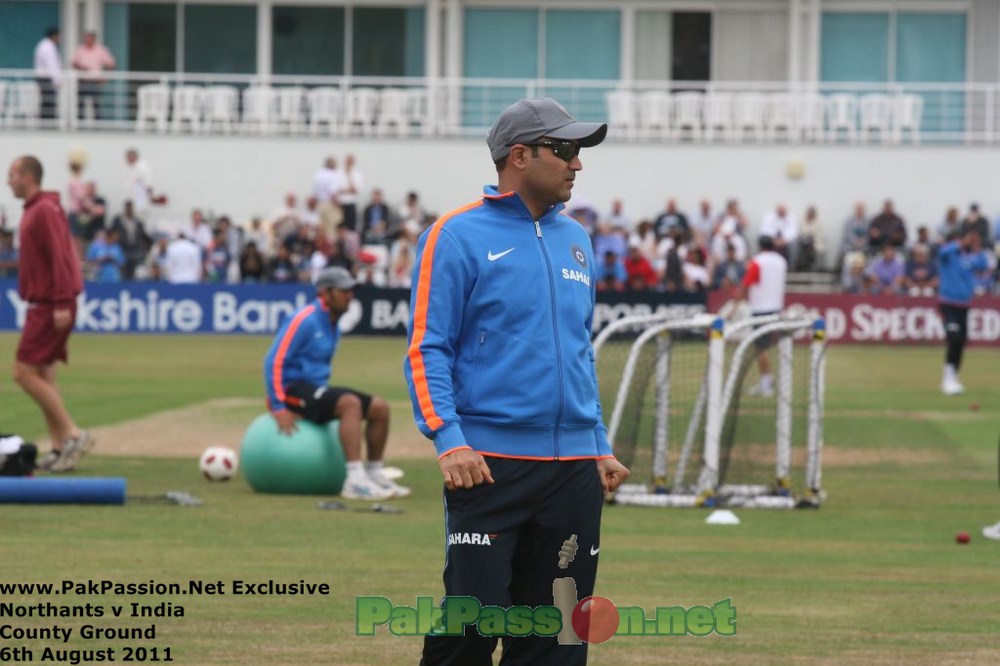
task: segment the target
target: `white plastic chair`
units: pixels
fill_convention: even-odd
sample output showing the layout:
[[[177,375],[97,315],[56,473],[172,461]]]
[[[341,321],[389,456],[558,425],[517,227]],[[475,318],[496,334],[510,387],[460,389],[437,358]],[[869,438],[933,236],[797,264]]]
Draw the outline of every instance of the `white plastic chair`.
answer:
[[[911,140],[914,144],[920,143],[920,132],[924,100],[920,95],[908,94],[901,94],[893,100],[893,138],[896,143],[902,142],[904,131],[909,131]]]
[[[428,90],[421,88],[411,88],[406,91],[410,99],[408,107],[409,121],[411,126],[417,127],[423,135],[430,135],[433,131],[429,107],[429,94]]]
[[[161,134],[167,130],[167,120],[170,102],[170,90],[167,85],[155,83],[140,86],[137,90],[136,132],[145,131],[146,121],[152,121],[153,125]]]
[[[346,134],[350,134],[355,126],[360,126],[362,133],[367,136],[371,136],[374,132],[378,108],[378,92],[375,88],[360,87],[351,89],[347,92],[345,110],[345,121],[344,130]]]
[[[747,92],[734,95],[732,112],[733,118],[733,139],[742,142],[745,129],[752,132],[755,141],[759,142],[763,139],[767,106],[764,95],[754,92]]]
[[[407,90],[396,88],[385,88],[380,91],[378,121],[377,125],[379,134],[384,136],[389,133],[390,128],[394,126],[399,136],[407,136],[409,130],[410,116],[409,108],[413,99]]]
[[[276,120],[279,126],[285,125],[290,133],[295,134],[301,132],[305,119],[305,96],[306,92],[305,88],[297,86],[276,88],[277,102],[277,113]]]
[[[630,91],[622,90],[614,90],[605,94],[608,111],[608,130],[627,139],[636,138],[638,126],[636,94]]]
[[[331,87],[317,87],[308,91],[307,98],[309,113],[309,121],[310,133],[314,135],[318,134],[321,124],[326,123],[328,132],[332,135],[339,131],[343,119],[344,111],[343,94],[339,88]]]
[[[714,141],[716,130],[721,130],[721,136],[723,140],[729,139],[733,132],[733,106],[734,102],[733,95],[729,93],[714,92],[706,94],[704,102],[704,113],[705,136],[706,141]]]
[[[804,141],[822,142],[825,136],[824,125],[826,114],[826,102],[822,95],[815,93],[804,93],[799,96],[796,104],[798,129],[799,134]]]
[[[869,94],[861,97],[859,102],[860,112],[860,140],[867,143],[870,133],[878,131],[880,140],[884,143],[888,142],[892,117],[892,102],[889,96],[882,94]]]
[[[18,117],[23,119],[23,126],[31,128],[37,127],[41,108],[41,93],[39,85],[33,81],[14,81],[10,86],[7,119],[9,125],[13,125]]]
[[[176,133],[182,131],[184,123],[187,122],[192,132],[199,132],[201,128],[202,106],[204,88],[200,86],[186,85],[177,85],[172,92],[172,131]]]
[[[786,140],[791,141],[798,135],[798,100],[794,94],[786,93],[775,93],[767,96],[766,107],[766,137],[768,141],[776,141],[779,129],[784,131]],[[819,114],[820,122],[822,122],[822,113]]]
[[[647,137],[658,136],[662,138],[669,138],[671,129],[670,123],[671,117],[671,100],[668,92],[656,90],[643,92],[639,96],[639,102],[638,107],[640,132]]]
[[[700,140],[702,129],[702,119],[704,103],[704,95],[699,92],[678,92],[672,95],[672,117],[671,134],[673,139],[680,139],[685,130],[689,130],[692,139],[696,141]]]
[[[827,140],[835,142],[840,131],[845,130],[849,143],[855,143],[857,139],[857,100],[855,96],[848,94],[834,94],[827,97],[827,125],[828,131]]]
[[[204,92],[204,112],[205,128],[208,132],[216,125],[220,126],[223,131],[228,134],[234,130],[239,118],[239,91],[235,86],[223,85],[214,85],[206,88]]]
[[[274,89],[269,86],[257,85],[248,87],[242,91],[242,102],[243,110],[242,123],[244,131],[248,133],[254,129],[259,133],[264,134],[269,133],[272,129],[272,124],[276,114],[276,98]]]

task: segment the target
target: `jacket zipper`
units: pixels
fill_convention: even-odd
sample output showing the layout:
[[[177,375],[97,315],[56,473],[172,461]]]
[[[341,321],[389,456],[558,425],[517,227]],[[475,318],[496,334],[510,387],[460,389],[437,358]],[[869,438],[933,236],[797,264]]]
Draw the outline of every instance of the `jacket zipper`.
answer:
[[[551,312],[557,363],[558,385],[559,404],[554,432],[554,459],[559,459],[560,452],[559,445],[561,420],[564,407],[563,367],[561,356],[561,346],[557,322],[556,301],[556,292],[551,261],[543,240],[541,227],[539,221],[534,220],[536,233],[547,268],[547,274],[549,279]]]

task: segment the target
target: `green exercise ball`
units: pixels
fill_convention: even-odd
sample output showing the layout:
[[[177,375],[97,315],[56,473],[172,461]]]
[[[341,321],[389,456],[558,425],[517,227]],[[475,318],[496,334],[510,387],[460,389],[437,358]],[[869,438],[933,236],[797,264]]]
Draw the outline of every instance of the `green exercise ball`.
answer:
[[[247,481],[255,491],[263,493],[306,494],[340,494],[346,475],[346,464],[337,432],[338,422],[334,421],[324,427],[303,419],[297,421],[297,431],[290,436],[281,433],[274,418],[269,414],[263,414],[254,420],[247,430],[242,441],[240,467]]]

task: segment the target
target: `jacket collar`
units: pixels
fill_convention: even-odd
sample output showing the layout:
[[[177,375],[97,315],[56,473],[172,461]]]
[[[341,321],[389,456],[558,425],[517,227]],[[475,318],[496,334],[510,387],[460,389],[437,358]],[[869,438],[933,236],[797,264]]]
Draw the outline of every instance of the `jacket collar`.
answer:
[[[522,216],[533,220],[531,213],[519,195],[515,191],[500,193],[495,185],[485,185],[484,189],[483,200],[485,204],[510,215]],[[559,213],[564,210],[566,204],[560,203],[549,208],[538,221],[544,223],[554,220]]]

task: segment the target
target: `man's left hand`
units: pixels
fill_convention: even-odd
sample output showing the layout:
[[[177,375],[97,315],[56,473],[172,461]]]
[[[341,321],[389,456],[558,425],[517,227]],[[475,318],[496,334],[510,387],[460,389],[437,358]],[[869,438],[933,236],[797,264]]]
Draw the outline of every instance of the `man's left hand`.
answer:
[[[53,325],[57,330],[62,331],[72,325],[73,321],[72,312],[68,309],[55,309],[53,312]]]
[[[597,460],[597,466],[603,488],[606,493],[615,491],[621,483],[625,481],[630,474],[629,470],[616,459],[617,458],[603,458]]]

